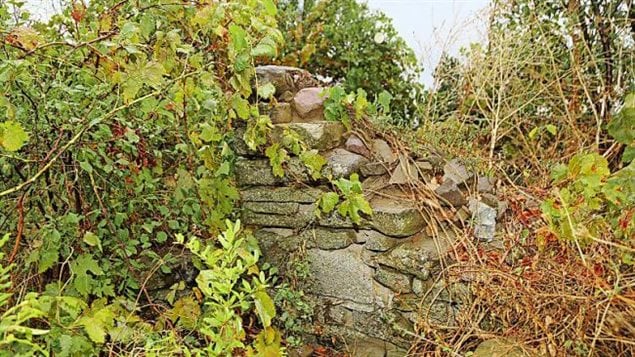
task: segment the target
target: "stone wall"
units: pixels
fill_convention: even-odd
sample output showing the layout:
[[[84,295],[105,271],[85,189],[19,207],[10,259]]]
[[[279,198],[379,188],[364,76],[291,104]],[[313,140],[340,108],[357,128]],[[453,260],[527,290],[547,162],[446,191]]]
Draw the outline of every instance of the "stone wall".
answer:
[[[306,284],[309,295],[316,303],[315,324],[320,326],[319,334],[346,338],[349,346],[359,344],[357,355],[403,355],[413,337],[409,335],[418,319],[423,318],[446,324],[453,324],[454,317],[469,295],[464,284],[448,285],[439,275],[443,260],[452,249],[456,241],[453,225],[473,215],[468,209],[468,192],[472,191],[491,196],[492,183],[484,178],[477,178],[458,161],[445,162],[435,155],[419,158],[399,154],[387,141],[368,132],[355,134],[346,131],[341,123],[324,121],[322,90],[308,73],[294,68],[267,66],[258,68],[259,85],[270,82],[276,86],[276,100],[261,105],[262,110],[269,112],[274,124],[273,137],[278,137],[286,128],[295,131],[309,147],[318,151],[327,159],[322,176],[336,179],[358,173],[374,213],[357,224],[337,214],[315,216],[316,202],[323,193],[332,190],[327,179],[312,180],[298,158],[290,157],[284,178],[274,176],[267,158],[239,143],[234,147],[241,156],[236,163],[236,177],[241,191],[243,224],[252,228],[264,254],[264,259],[285,273],[291,259],[302,259],[309,265],[310,277]],[[406,188],[421,184],[437,192],[431,201],[447,208],[448,215],[441,220],[424,207],[420,199],[413,199],[413,190]],[[490,209],[498,203],[492,195],[493,204],[487,205],[480,201],[472,202],[472,210],[483,215],[481,204]],[[488,240],[490,227],[483,223],[484,238]]]

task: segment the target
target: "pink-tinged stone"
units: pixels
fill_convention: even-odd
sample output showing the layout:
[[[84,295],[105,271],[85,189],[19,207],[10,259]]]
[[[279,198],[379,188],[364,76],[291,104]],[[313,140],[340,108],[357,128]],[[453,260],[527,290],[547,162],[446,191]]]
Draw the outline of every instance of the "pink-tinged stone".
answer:
[[[356,136],[352,135],[346,141],[345,146],[346,150],[366,157],[370,157],[370,152],[366,146],[363,141]]]
[[[322,109],[325,98],[322,94],[324,88],[318,87],[312,87],[310,88],[305,88],[301,90],[297,93],[293,99],[294,108],[299,115],[304,118],[308,116],[311,112]]]

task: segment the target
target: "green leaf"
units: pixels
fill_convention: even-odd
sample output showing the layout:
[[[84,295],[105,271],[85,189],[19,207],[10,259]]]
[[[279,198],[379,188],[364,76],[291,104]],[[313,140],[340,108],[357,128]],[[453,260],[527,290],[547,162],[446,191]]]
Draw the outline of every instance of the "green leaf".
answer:
[[[12,121],[8,121],[0,124],[0,145],[6,150],[14,152],[19,150],[28,140],[28,135],[19,123]]]
[[[239,95],[237,94],[232,97],[231,103],[232,109],[234,109],[238,117],[245,120],[249,118],[250,116],[250,106],[248,101]]]
[[[93,233],[91,232],[86,232],[83,238],[83,241],[87,244],[92,247],[97,246],[100,251],[102,250],[101,241],[99,237]]]
[[[260,320],[264,327],[268,327],[271,326],[271,321],[275,316],[276,314],[274,302],[266,292],[262,290],[253,293],[256,310]]]
[[[339,202],[339,196],[337,193],[333,192],[329,192],[325,193],[321,196],[319,204],[322,211],[326,213],[329,213],[333,211]]]
[[[253,48],[250,54],[255,57],[262,57],[260,56],[269,57],[274,57],[278,55],[277,49],[277,45],[274,39],[270,37],[264,37],[258,44],[258,45]]]
[[[555,136],[557,133],[557,127],[555,125],[549,124],[545,126],[545,127],[548,133],[549,132],[551,135]]]
[[[266,84],[258,87],[257,90],[258,96],[259,96],[264,99],[270,99],[274,94],[276,90],[275,86],[271,83]]]
[[[282,149],[278,143],[276,143],[267,148],[265,152],[266,156],[269,158],[272,169],[274,176],[280,177],[284,177],[284,170],[282,165],[288,158],[286,150]]]
[[[314,180],[318,179],[322,176],[321,173],[322,168],[326,163],[326,159],[318,153],[316,149],[312,150],[305,151],[300,154],[300,158],[304,165],[308,168],[311,175]]]

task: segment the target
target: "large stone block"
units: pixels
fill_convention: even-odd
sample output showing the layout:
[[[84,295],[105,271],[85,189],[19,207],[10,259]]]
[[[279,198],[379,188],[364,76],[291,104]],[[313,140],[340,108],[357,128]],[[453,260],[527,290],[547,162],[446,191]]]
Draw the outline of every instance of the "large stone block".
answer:
[[[243,201],[248,202],[287,202],[306,203],[308,204],[316,202],[324,192],[318,188],[308,187],[297,187],[286,186],[282,187],[253,187],[242,190],[240,194]]]
[[[320,121],[322,122],[304,123],[292,123],[275,125],[273,132],[273,138],[278,142],[282,140],[285,129],[290,129],[297,133],[302,141],[311,149],[316,149],[319,151],[325,151],[340,146],[342,143],[345,130],[344,126],[338,122],[334,122]]]
[[[280,214],[259,212],[261,207],[260,205],[255,212],[249,205],[244,206],[242,210],[241,221],[248,225],[267,227],[296,228],[302,228],[307,226],[314,218],[312,205],[300,205],[296,203],[289,203],[290,206],[286,206],[284,210],[290,210],[293,205],[297,205],[297,211],[291,214],[285,213]],[[252,205],[258,205],[262,203],[252,203]],[[273,203],[270,205],[278,205],[281,203]]]
[[[396,237],[406,237],[411,236],[420,231],[427,225],[424,218],[415,205],[406,201],[399,201],[390,199],[383,197],[379,197],[370,201],[373,212],[372,222],[375,229],[380,232],[386,235]]]
[[[269,83],[273,84],[276,89],[275,96],[280,99],[285,100],[289,100],[302,88],[315,86],[317,82],[311,75],[310,73],[302,69],[293,67],[272,65],[256,66],[256,75],[258,87]]]
[[[382,286],[373,279],[374,269],[365,264],[363,258],[363,247],[355,244],[344,249],[329,251],[314,249],[308,250],[307,255],[314,283],[311,288],[311,292],[315,295],[341,299],[354,304],[349,306],[364,305],[371,311],[377,306],[390,306],[393,294],[390,290]]]

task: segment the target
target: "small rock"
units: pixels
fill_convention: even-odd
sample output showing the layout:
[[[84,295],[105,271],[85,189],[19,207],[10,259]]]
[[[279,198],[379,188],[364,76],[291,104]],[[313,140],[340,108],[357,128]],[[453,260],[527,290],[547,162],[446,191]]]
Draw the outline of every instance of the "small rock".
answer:
[[[395,162],[398,158],[397,154],[394,153],[390,147],[387,142],[381,139],[374,139],[372,145],[372,151],[374,155],[384,163],[391,164]]]
[[[494,190],[495,179],[490,177],[480,176],[479,176],[477,180],[477,192],[482,193],[492,193]]]
[[[483,193],[481,196],[481,201],[491,207],[495,208],[497,212],[497,218],[501,218],[503,214],[504,214],[508,207],[508,203],[506,201],[498,199],[498,197],[490,193]]]
[[[386,164],[379,162],[371,162],[361,167],[360,170],[361,175],[366,177],[373,176],[379,176],[383,175],[387,173]]]
[[[453,159],[444,165],[444,181],[450,179],[458,185],[464,184],[475,175],[468,170],[464,164],[458,159]]]
[[[330,250],[343,249],[356,242],[356,234],[354,230],[342,230],[323,228],[319,227],[304,231],[300,236],[304,241],[312,243],[307,245],[308,248],[315,247],[325,250]]]
[[[310,73],[302,69],[286,66],[266,65],[256,67],[256,76],[258,85],[261,86],[265,85],[269,83],[273,84],[276,89],[276,97],[280,98],[283,94],[288,93],[292,96],[300,89],[309,86],[314,86],[318,83],[312,77]]]
[[[368,162],[368,160],[362,156],[343,149],[338,148],[325,155],[327,160],[323,173],[326,178],[330,175],[334,178],[338,178],[343,177],[347,178],[354,173],[359,172],[360,168]]]
[[[418,180],[418,171],[416,166],[404,155],[399,155],[399,165],[397,165],[391,176],[389,183],[392,184],[407,184]]]
[[[431,163],[427,161],[416,161],[415,164],[420,171],[425,172],[432,172],[434,169]]]
[[[272,123],[274,124],[287,123],[291,122],[293,117],[291,105],[288,103],[277,103],[274,107],[270,109],[269,114]]]
[[[351,135],[346,141],[345,146],[346,150],[366,157],[370,157],[370,152],[366,146],[363,141],[356,136],[355,135]]]
[[[422,296],[426,291],[426,288],[425,283],[421,279],[415,278],[414,277],[412,284],[412,292],[418,296]]]
[[[494,238],[496,223],[496,217],[497,213],[495,209],[475,199],[470,199],[470,211],[472,211],[475,228],[474,233],[477,238],[482,241],[491,242]]]
[[[313,87],[311,88],[306,88],[302,89],[294,96],[293,101],[294,108],[297,113],[303,118],[309,117],[307,116],[314,111],[322,110],[325,97],[322,93],[324,90],[324,88],[318,87]]]
[[[455,181],[451,179],[445,179],[441,185],[435,189],[435,192],[442,198],[446,201],[441,203],[446,203],[454,207],[458,207],[466,204],[467,201],[461,190],[459,188]]]

